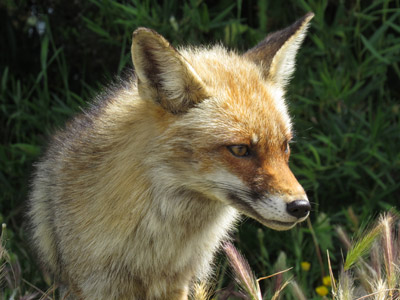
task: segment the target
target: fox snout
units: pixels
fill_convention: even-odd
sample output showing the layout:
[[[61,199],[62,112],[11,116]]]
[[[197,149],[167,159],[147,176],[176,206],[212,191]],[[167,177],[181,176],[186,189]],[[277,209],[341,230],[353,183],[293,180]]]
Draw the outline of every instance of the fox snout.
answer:
[[[290,229],[299,223],[304,221],[309,215],[311,209],[311,205],[306,197],[288,202],[285,201],[285,197],[280,195],[281,196],[267,196],[259,201],[252,202],[248,202],[249,206],[245,209],[241,209],[241,212],[255,219],[266,226],[276,230],[286,230]]]
[[[260,219],[255,218],[265,225],[277,230],[286,230],[305,220],[309,215],[311,208],[310,203],[304,190],[292,173],[290,169],[286,166],[286,171],[278,176],[271,177],[267,176],[264,185],[263,197],[262,197],[261,201],[257,201],[250,204],[259,215]]]
[[[252,209],[242,212],[251,217],[257,220],[264,225],[276,230],[287,230],[293,227],[297,224],[304,221],[309,215],[311,208],[311,206],[305,194],[301,199],[296,198],[287,203],[289,196],[279,195],[280,196],[273,195],[267,196],[260,200],[249,204]]]

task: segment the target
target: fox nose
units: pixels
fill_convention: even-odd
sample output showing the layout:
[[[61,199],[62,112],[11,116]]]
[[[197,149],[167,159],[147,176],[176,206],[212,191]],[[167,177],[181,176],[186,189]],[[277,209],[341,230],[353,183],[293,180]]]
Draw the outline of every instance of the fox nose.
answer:
[[[298,218],[302,218],[306,216],[309,212],[311,208],[309,201],[305,200],[296,200],[287,204],[287,212],[291,215]]]

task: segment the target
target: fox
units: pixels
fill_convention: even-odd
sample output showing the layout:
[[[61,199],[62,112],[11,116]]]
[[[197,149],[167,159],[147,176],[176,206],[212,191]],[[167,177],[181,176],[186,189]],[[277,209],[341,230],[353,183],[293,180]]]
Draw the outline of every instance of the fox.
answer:
[[[127,78],[101,92],[90,105],[52,136],[43,155],[35,165],[28,207],[32,244],[44,269],[51,273],[60,291],[60,299],[137,299],[154,300],[189,299],[193,293],[193,285],[210,280],[215,256],[224,241],[229,239],[241,216],[247,216],[274,230],[288,230],[308,218],[311,208],[306,193],[289,168],[290,144],[293,137],[293,127],[285,99],[285,89],[295,69],[295,59],[313,15],[311,11],[285,29],[270,34],[260,43],[243,53],[228,49],[222,45],[174,47],[154,30],[142,27],[133,31],[131,53],[134,70]]]

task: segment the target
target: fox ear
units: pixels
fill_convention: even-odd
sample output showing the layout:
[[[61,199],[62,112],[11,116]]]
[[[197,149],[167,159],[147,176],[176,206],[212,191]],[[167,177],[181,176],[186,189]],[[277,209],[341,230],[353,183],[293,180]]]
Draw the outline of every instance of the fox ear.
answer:
[[[310,21],[313,18],[314,14],[310,12],[290,26],[284,29],[268,35],[264,40],[244,54],[245,57],[251,60],[261,67],[265,78],[283,87],[287,84],[295,69],[295,57],[300,46],[305,37],[306,32]]]
[[[131,50],[133,63],[138,80],[138,88],[140,96],[146,99],[150,99],[158,103],[165,109],[173,113],[181,113],[186,111],[191,107],[200,102],[206,98],[205,86],[192,67],[178,51],[170,45],[166,39],[151,29],[143,28],[139,28],[133,32],[132,46]]]

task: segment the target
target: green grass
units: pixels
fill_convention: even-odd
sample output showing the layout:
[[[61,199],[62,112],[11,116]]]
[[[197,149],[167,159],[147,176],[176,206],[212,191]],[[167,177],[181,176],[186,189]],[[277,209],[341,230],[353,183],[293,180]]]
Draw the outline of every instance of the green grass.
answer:
[[[303,225],[289,232],[273,232],[250,220],[241,225],[236,235],[237,246],[248,260],[257,278],[292,267],[291,271],[260,282],[260,289],[271,299],[277,282],[293,275],[307,299],[321,299],[314,290],[321,285],[323,277],[329,275],[326,254],[329,249],[333,271],[337,274],[341,266],[342,256],[335,227],[339,224],[349,232],[356,232],[365,221],[394,206],[399,210],[400,174],[400,66],[400,4],[398,0],[356,1],[320,1],[312,0],[290,1],[286,6],[277,1],[250,0],[246,1],[176,1],[127,1],[93,0],[76,3],[65,1],[45,1],[33,6],[26,0],[15,1],[7,0],[0,4],[0,203],[0,221],[7,224],[5,244],[9,256],[5,271],[19,270],[12,284],[5,281],[1,297],[18,299],[35,291],[30,284],[46,290],[50,287],[34,262],[24,228],[25,201],[33,162],[38,159],[49,135],[72,115],[87,105],[91,98],[116,75],[124,75],[125,70],[131,67],[129,51],[132,31],[139,26],[152,27],[176,45],[199,44],[220,42],[229,47],[243,51],[256,44],[269,32],[283,28],[310,10],[315,13],[307,38],[298,56],[297,70],[288,90],[287,97],[295,124],[296,142],[293,146],[291,162],[292,169],[305,188],[313,204],[312,227]],[[226,264],[221,257],[219,282],[216,287],[226,287],[231,278],[225,274]],[[289,286],[283,290],[284,299],[299,299],[294,290]],[[305,272],[300,266],[303,261],[311,262],[311,269]],[[45,24],[44,34],[38,34],[36,28]],[[360,256],[356,248],[354,262]]]

